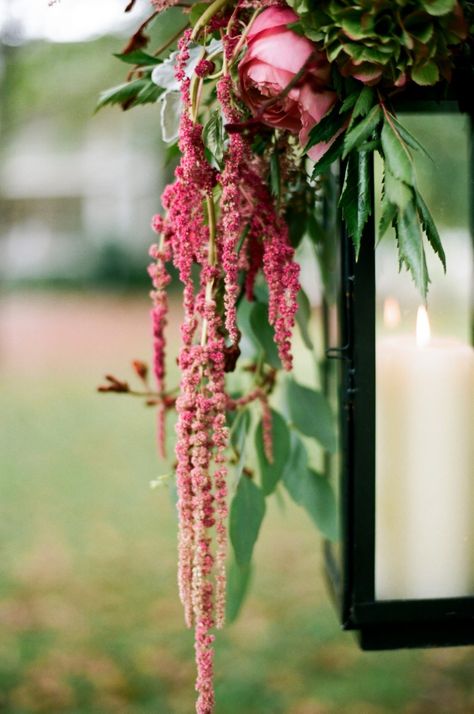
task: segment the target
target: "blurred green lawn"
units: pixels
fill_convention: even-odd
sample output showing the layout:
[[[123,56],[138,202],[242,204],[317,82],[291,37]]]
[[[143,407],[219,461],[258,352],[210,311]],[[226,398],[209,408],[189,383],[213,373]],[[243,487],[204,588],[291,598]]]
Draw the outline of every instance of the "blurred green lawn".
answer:
[[[72,714],[190,714],[194,711],[192,634],[184,629],[175,580],[176,520],[167,490],[151,491],[148,483],[163,471],[154,452],[154,415],[140,404],[119,396],[97,396],[93,387],[110,365],[102,362],[107,341],[113,365],[137,356],[134,345],[117,347],[110,336],[126,329],[127,303],[123,300],[102,326],[100,348],[81,334],[69,336],[69,349],[77,352],[77,362],[64,369],[33,367],[41,348],[41,330],[26,329],[17,336],[33,369],[15,367],[11,360],[2,377],[2,426],[0,440],[1,505],[0,510],[1,561],[0,596],[0,713],[65,712]],[[470,649],[361,654],[350,634],[341,634],[322,581],[319,537],[305,514],[287,503],[282,507],[274,503],[256,551],[256,578],[239,622],[218,635],[216,660],[217,714],[389,714],[467,714],[474,711],[473,657]],[[88,325],[110,314],[81,299]],[[95,353],[102,355],[96,364],[86,360]],[[146,304],[143,305],[143,332],[147,327]]]

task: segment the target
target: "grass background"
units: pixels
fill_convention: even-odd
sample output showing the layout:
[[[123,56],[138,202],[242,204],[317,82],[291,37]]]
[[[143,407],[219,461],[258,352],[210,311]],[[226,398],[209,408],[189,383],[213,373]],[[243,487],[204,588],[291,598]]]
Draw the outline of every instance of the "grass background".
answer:
[[[14,714],[66,712],[70,714],[190,714],[194,709],[192,636],[184,627],[176,586],[176,520],[167,490],[150,491],[149,482],[164,471],[155,454],[153,413],[124,396],[97,396],[93,389],[106,370],[125,377],[127,360],[148,355],[147,303],[139,299],[28,294],[4,298],[0,303],[0,366],[2,397],[2,425],[0,437],[0,531],[1,553],[0,600],[0,713]],[[351,634],[341,633],[321,576],[320,539],[306,515],[288,503],[272,505],[256,550],[256,572],[251,593],[239,621],[218,635],[216,661],[217,714],[448,714],[474,713],[473,657],[471,648],[385,653],[360,653]]]

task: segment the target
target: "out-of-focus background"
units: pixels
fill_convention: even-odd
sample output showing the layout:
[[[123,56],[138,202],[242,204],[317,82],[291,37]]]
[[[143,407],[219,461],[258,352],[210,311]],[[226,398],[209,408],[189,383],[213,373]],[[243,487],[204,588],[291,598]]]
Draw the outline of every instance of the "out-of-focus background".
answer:
[[[145,0],[129,15],[124,15],[125,0],[64,0],[48,8],[47,0],[0,0],[0,370],[1,392],[0,475],[0,712],[7,714],[53,713],[84,714],[189,714],[194,707],[192,635],[184,629],[175,580],[176,518],[167,489],[151,491],[149,483],[170,468],[158,460],[154,444],[154,416],[141,403],[118,396],[98,396],[94,389],[106,371],[126,377],[131,358],[150,358],[147,246],[153,239],[148,226],[167,175],[155,108],[145,107],[126,113],[110,108],[93,116],[98,91],[123,81],[127,68],[111,56],[122,48],[128,32],[148,10]],[[320,538],[305,514],[286,504],[273,504],[256,550],[256,571],[251,594],[239,621],[219,635],[216,660],[218,712],[258,714],[466,714],[474,712],[473,661],[470,649],[361,654],[350,634],[341,634],[321,577]]]

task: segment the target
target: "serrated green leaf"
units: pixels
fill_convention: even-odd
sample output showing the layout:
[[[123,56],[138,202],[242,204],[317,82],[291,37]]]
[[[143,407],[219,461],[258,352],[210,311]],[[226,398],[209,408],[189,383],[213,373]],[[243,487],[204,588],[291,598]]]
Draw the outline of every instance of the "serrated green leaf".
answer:
[[[302,339],[305,345],[309,350],[313,350],[314,346],[308,329],[311,316],[311,306],[307,295],[301,287],[298,293],[298,308],[296,316],[296,321],[298,325]]]
[[[269,365],[277,369],[281,369],[281,362],[278,353],[278,349],[275,343],[274,336],[274,328],[269,324],[268,317],[268,306],[260,302],[256,302],[250,313],[250,323],[254,337],[256,341],[264,351],[265,359]]]
[[[407,186],[404,182],[397,178],[387,169],[384,171],[384,189],[385,195],[388,201],[398,207],[401,211],[405,210],[409,203],[413,198],[413,192],[412,188]]]
[[[376,97],[375,92],[372,87],[364,86],[356,100],[349,125],[349,130],[352,126],[357,118],[366,116],[374,105]]]
[[[391,116],[386,115],[381,134],[381,140],[384,159],[385,163],[392,175],[399,179],[409,186],[413,185],[414,181],[414,175],[412,158],[407,146],[403,140],[394,123]]]
[[[306,152],[314,146],[320,143],[329,141],[343,126],[346,120],[347,114],[341,114],[339,111],[337,106],[334,106],[313,128],[310,132],[308,142],[305,148]]]
[[[272,419],[272,431],[273,463],[269,462],[265,453],[263,441],[263,427],[261,419],[255,433],[255,444],[261,478],[261,484],[263,492],[266,496],[273,493],[281,477],[290,453],[290,435],[285,419],[277,412],[271,409]]]
[[[369,177],[369,155],[365,152],[351,152],[347,162],[343,187],[339,202],[349,235],[352,239],[357,257],[358,258],[363,230],[372,211],[371,200],[372,202]]]
[[[339,110],[341,114],[345,113],[353,107],[357,101],[359,95],[360,97],[359,92],[353,92],[346,97],[341,106]]]
[[[399,213],[396,222],[396,230],[400,261],[410,272],[414,281],[422,296],[426,297],[429,281],[430,283],[426,262],[426,260],[421,231],[414,205],[411,202],[403,213]]]
[[[239,566],[233,559],[229,569],[227,580],[226,618],[226,621],[230,624],[236,621],[240,612],[248,591],[252,575],[252,565]]]
[[[236,494],[232,502],[230,513],[229,533],[237,564],[241,566],[248,566],[251,561],[253,551],[266,510],[265,498],[260,488],[250,479],[244,476],[240,479]]]
[[[446,271],[446,257],[439,233],[427,205],[420,193],[416,189],[416,201],[419,218],[422,225],[423,229],[432,248],[439,258],[443,266],[445,273]]]
[[[152,81],[148,81],[146,85],[142,88],[133,102],[133,106],[136,106],[150,103],[154,103],[158,100],[162,93],[161,88],[157,87]]]
[[[350,151],[357,148],[370,137],[377,128],[382,118],[382,112],[380,105],[376,104],[370,111],[361,121],[355,124],[351,130],[346,133],[344,140],[344,147],[343,158],[347,156]]]
[[[335,453],[337,446],[335,420],[328,402],[326,398],[322,393],[299,384],[293,379],[289,379],[287,383],[287,405],[292,423],[301,433],[313,438],[321,444],[329,453]]]
[[[334,162],[339,159],[342,154],[344,138],[341,134],[331,145],[326,152],[313,167],[312,178],[313,179],[322,174],[326,173]]]
[[[403,141],[411,148],[418,151],[424,155],[424,156],[432,161],[432,158],[425,148],[406,128],[396,117],[392,117],[394,125]]]
[[[104,91],[100,94],[98,102],[96,106],[96,111],[97,111],[107,105],[121,104],[135,98],[140,92],[149,82],[145,79],[139,79],[127,82]]]
[[[382,239],[390,227],[393,226],[393,223],[397,215],[397,207],[393,204],[392,204],[387,201],[382,202],[382,212],[381,217],[379,223],[379,228],[378,243]]]

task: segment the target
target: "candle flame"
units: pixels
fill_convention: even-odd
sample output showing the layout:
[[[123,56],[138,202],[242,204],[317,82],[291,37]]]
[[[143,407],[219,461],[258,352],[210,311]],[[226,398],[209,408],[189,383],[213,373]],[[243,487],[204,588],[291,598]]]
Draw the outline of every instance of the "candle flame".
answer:
[[[385,326],[392,329],[396,328],[400,324],[401,316],[400,307],[398,302],[395,298],[389,297],[384,301],[383,314],[383,318]]]
[[[424,347],[428,345],[430,341],[431,337],[431,331],[429,319],[426,309],[423,305],[418,307],[417,315],[416,328],[416,342],[418,347]]]

